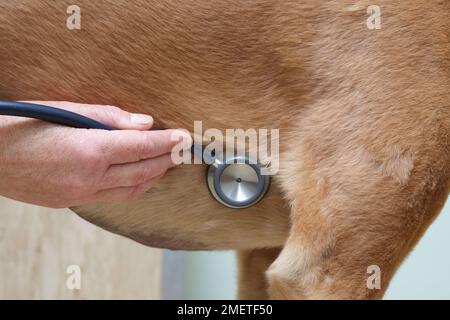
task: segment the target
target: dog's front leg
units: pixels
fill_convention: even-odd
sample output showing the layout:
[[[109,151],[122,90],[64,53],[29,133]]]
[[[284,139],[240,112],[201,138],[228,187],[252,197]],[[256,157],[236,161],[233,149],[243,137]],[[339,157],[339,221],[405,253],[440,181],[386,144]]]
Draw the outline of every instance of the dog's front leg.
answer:
[[[268,272],[271,298],[294,299],[372,299],[381,298],[397,268],[416,243],[444,205],[449,191],[450,183],[448,172],[448,155],[445,135],[439,136],[441,128],[437,121],[435,126],[428,126],[428,132],[436,133],[417,138],[406,147],[406,138],[399,139],[395,142],[376,136],[370,145],[358,145],[349,141],[339,142],[339,132],[341,128],[337,127],[327,137],[323,131],[317,131],[314,137],[304,138],[306,134],[296,137],[297,145],[291,148],[292,156],[284,156],[285,170],[280,177],[292,204],[290,235],[281,253]],[[381,148],[376,151],[373,145]]]

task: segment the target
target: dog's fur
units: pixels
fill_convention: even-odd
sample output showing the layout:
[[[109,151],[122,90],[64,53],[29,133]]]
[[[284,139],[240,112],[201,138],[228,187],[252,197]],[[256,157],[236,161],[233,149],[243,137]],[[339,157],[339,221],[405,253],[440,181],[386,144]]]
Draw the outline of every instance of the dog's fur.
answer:
[[[376,1],[382,10],[382,30],[369,30],[366,25],[368,1],[186,0],[142,0],[76,1],[82,10],[82,30],[70,31],[65,27],[67,1],[0,1],[0,99],[57,100],[118,105],[130,111],[153,114],[159,127],[192,129],[194,120],[202,120],[205,128],[281,128],[281,168],[267,197],[255,207],[240,211],[225,208],[211,198],[204,184],[204,166],[186,166],[175,169],[141,199],[120,205],[102,205],[73,208],[79,215],[100,226],[148,245],[178,249],[239,249],[240,298],[377,298],[382,296],[399,264],[418,241],[445,203],[450,187],[450,143],[450,0]],[[378,264],[382,271],[382,290],[369,290],[366,285],[367,267]],[[267,269],[268,288],[266,296],[264,274]]]

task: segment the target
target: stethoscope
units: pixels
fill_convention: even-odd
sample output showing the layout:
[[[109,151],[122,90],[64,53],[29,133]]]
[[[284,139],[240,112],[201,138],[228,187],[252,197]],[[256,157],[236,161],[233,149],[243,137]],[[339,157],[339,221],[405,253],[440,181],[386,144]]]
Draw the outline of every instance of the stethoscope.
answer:
[[[262,168],[265,167],[249,157],[235,154],[229,155],[212,155],[204,150],[203,146],[195,145],[192,148],[193,155],[207,160],[206,180],[207,186],[212,196],[220,203],[225,206],[236,209],[248,208],[258,203],[264,197],[268,190],[270,185],[270,176],[262,174]],[[76,128],[89,129],[116,130],[116,129],[92,119],[76,113],[60,109],[37,104],[9,101],[0,101],[0,115],[15,116],[32,118]]]

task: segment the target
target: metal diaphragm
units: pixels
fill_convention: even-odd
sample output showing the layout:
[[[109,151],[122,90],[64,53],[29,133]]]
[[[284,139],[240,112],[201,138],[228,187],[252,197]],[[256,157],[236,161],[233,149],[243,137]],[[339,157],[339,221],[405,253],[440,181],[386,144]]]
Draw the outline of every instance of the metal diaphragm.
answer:
[[[224,163],[216,163],[208,167],[207,174],[207,182],[209,190],[216,200],[228,207],[237,209],[242,208],[247,208],[252,206],[259,202],[264,196],[268,190],[270,183],[270,176],[261,174],[261,168],[259,164],[255,164],[248,159],[237,157],[228,158]]]

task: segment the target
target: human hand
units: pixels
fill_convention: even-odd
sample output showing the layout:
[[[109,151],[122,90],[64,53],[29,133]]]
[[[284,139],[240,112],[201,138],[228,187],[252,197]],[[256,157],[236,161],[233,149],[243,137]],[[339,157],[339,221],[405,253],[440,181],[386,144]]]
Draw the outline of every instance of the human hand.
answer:
[[[178,130],[149,131],[153,124],[153,120],[150,116],[132,114],[113,106],[88,105],[65,102],[35,102],[41,104],[76,112],[121,130],[113,131],[78,129],[51,124],[37,120],[14,117],[0,117],[0,195],[20,201],[52,208],[60,208],[100,202],[120,202],[134,199],[149,189],[174,165],[171,159],[171,151],[181,140],[193,142],[188,134]]]

